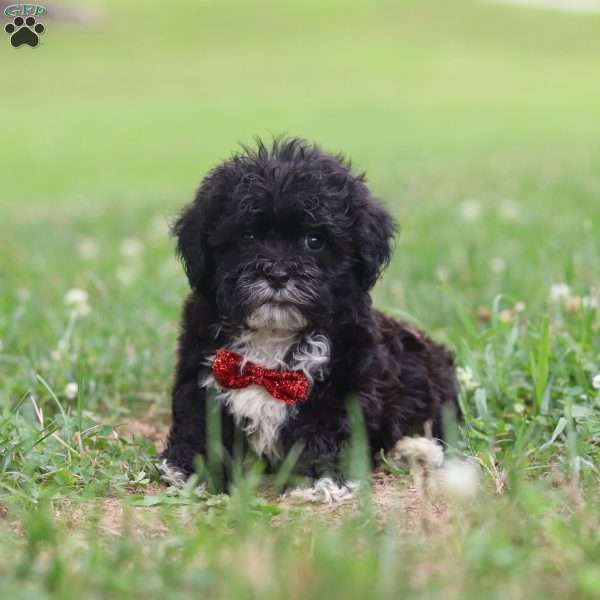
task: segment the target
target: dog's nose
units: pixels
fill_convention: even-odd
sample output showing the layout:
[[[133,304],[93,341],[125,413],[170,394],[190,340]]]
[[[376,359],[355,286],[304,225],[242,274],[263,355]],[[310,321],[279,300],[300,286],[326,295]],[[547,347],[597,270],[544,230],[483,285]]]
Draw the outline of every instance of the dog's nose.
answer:
[[[273,264],[269,265],[264,269],[265,276],[269,282],[272,286],[278,288],[282,288],[286,284],[290,277],[288,269],[282,264],[278,263]]]

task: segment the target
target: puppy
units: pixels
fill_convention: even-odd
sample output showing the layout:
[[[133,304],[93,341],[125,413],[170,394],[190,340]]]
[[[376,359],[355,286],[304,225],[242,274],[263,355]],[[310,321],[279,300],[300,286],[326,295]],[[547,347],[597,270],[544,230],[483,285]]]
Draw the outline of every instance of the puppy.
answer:
[[[184,305],[172,399],[172,425],[160,465],[165,480],[182,483],[193,471],[197,457],[217,456],[226,483],[236,447],[243,443],[275,469],[294,448],[296,473],[311,478],[329,499],[336,484],[343,496],[351,486],[344,486],[343,458],[352,434],[349,405],[352,400],[360,405],[372,458],[392,449],[402,437],[428,434],[442,439],[444,404],[459,412],[452,354],[421,332],[372,308],[370,291],[390,258],[394,227],[391,217],[370,193],[363,175],[354,175],[344,157],[327,154],[317,146],[298,139],[276,139],[269,147],[259,140],[256,148],[243,147],[243,151],[212,170],[202,183],[193,202],[184,209],[174,226],[178,250],[192,290]],[[208,421],[216,416],[221,432],[217,449],[211,441]]]

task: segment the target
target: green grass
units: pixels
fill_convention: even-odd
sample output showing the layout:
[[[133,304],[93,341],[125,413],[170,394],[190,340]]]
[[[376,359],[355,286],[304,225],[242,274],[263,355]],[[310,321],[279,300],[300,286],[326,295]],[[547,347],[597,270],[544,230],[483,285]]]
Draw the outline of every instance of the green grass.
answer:
[[[600,593],[600,506],[597,499],[600,426],[600,393],[591,386],[600,369],[600,320],[597,310],[582,305],[600,295],[600,18],[505,7],[487,2],[412,0],[261,1],[140,3],[110,0],[100,22],[80,27],[49,22],[41,48],[0,49],[2,129],[0,220],[0,596],[10,598],[136,597],[295,598],[596,598]],[[347,151],[402,224],[394,260],[374,295],[378,307],[418,322],[455,349],[460,366],[470,368],[474,377],[461,396],[466,418],[455,446],[482,464],[483,483],[478,498],[461,507],[426,498],[395,506],[364,498],[361,510],[290,509],[261,492],[258,472],[239,480],[232,496],[166,496],[151,465],[154,441],[124,434],[140,421],[162,430],[168,421],[168,393],[180,304],[187,286],[165,228],[207,169],[253,135],[284,132],[319,140],[327,149]],[[63,299],[73,287],[88,291],[90,314],[75,318]],[[570,299],[552,301],[551,286],[568,283]],[[398,472],[387,487],[405,491],[411,477]],[[69,381],[80,386],[75,400],[64,393]]]

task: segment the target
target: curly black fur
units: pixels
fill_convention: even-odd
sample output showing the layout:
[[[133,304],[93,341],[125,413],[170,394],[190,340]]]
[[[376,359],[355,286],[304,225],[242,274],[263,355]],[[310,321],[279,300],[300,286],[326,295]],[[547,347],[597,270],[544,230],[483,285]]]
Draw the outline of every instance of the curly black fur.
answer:
[[[303,318],[303,331],[319,332],[329,340],[330,357],[324,378],[314,381],[308,401],[293,407],[279,430],[278,441],[283,455],[299,442],[303,449],[296,467],[299,473],[314,477],[339,474],[341,454],[351,435],[347,405],[350,397],[359,399],[373,456],[392,447],[403,436],[424,433],[428,422],[435,437],[442,438],[442,405],[449,404],[458,412],[452,354],[422,333],[373,309],[369,292],[390,259],[394,221],[367,189],[364,175],[354,175],[345,157],[329,155],[316,146],[297,139],[278,139],[269,147],[259,141],[256,148],[243,147],[243,151],[212,170],[203,181],[194,202],[184,209],[174,227],[178,247],[192,291],[184,306],[173,394],[172,426],[163,458],[187,474],[193,471],[195,457],[207,454],[206,410],[207,391],[198,384],[211,371],[205,361],[219,348],[228,346],[247,326],[247,318],[262,302],[258,289],[292,287],[285,306],[293,305]],[[237,426],[226,405],[220,407],[224,458],[232,456]],[[307,234],[314,235],[313,245],[323,245],[315,250],[308,247]]]

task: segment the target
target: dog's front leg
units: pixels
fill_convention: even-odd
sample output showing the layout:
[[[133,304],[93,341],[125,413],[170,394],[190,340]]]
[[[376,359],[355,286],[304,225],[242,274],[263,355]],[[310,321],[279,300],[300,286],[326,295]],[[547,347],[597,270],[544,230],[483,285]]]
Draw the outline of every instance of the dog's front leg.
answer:
[[[187,381],[175,386],[172,397],[172,425],[169,433],[166,447],[159,457],[159,468],[162,477],[166,482],[181,488],[194,471],[194,463],[197,456],[206,456],[206,390],[198,386],[197,378],[192,381]]]
[[[227,488],[229,477],[229,466],[232,458],[234,429],[231,416],[225,411],[220,403],[206,388],[199,386],[198,377],[191,381],[187,381],[174,386],[172,402],[172,425],[168,436],[167,445],[159,458],[158,468],[161,473],[161,478],[175,487],[183,487],[195,469],[198,459],[203,462],[202,483],[208,483],[213,490],[222,491]]]

